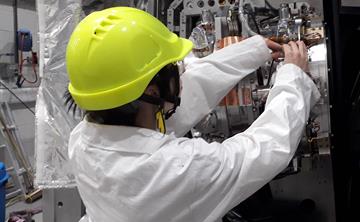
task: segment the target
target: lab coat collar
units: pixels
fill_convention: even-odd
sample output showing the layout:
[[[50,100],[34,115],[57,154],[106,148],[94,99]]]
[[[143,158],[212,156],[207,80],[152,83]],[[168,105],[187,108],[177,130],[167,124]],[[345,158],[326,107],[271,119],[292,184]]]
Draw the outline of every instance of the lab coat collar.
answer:
[[[98,124],[89,122],[87,120],[83,120],[76,128],[74,131],[79,133],[79,135],[84,142],[93,147],[109,150],[116,151],[121,151],[135,153],[145,153],[152,154],[161,147],[175,138],[174,134],[166,135],[156,131],[144,128],[123,126],[109,125]]]

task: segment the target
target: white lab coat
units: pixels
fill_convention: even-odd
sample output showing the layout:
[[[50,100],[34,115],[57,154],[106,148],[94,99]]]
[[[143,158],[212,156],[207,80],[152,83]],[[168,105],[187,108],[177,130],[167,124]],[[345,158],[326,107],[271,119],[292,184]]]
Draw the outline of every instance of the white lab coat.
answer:
[[[89,219],[84,217],[84,221],[101,222],[115,221],[126,222],[165,222],[174,221],[187,222],[216,221],[228,211],[267,183],[287,166],[297,147],[311,107],[319,97],[319,93],[312,81],[300,68],[291,64],[285,65],[279,69],[275,83],[269,94],[265,111],[245,132],[236,135],[220,143],[208,143],[202,139],[191,139],[180,137],[192,127],[208,113],[238,81],[269,59],[270,55],[264,40],[258,35],[237,44],[232,45],[205,58],[197,60],[187,66],[187,70],[183,77],[182,104],[169,124],[176,134],[164,135],[153,130],[134,127],[101,125],[83,121],[72,131],[69,144],[69,156],[73,166],[79,191],[86,208]]]

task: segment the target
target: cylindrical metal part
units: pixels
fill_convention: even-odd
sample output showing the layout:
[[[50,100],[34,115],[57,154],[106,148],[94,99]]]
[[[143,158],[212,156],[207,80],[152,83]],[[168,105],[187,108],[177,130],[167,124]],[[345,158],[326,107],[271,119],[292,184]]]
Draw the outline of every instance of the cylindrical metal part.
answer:
[[[257,89],[253,91],[252,92],[252,99],[255,101],[265,101],[267,97],[268,93],[269,95],[270,88],[264,88],[262,89]]]
[[[282,20],[290,20],[291,17],[289,5],[285,3],[283,3],[280,5],[279,12],[279,19]]]
[[[210,24],[214,25],[215,20],[214,17],[213,13],[209,10],[203,10],[201,16],[201,20],[202,24],[207,25],[205,24]]]

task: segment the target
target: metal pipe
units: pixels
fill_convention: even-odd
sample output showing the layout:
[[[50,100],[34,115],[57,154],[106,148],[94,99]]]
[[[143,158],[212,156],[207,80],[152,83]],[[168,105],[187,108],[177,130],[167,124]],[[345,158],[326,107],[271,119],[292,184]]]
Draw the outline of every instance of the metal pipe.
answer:
[[[137,8],[144,11],[148,11],[148,8],[149,0],[139,0],[137,3],[136,9]]]
[[[244,6],[244,0],[239,0],[241,1],[236,2],[236,6],[238,3],[239,11],[239,20],[241,21],[242,27],[242,32],[243,37],[247,37],[257,35],[257,33],[253,31],[252,30],[249,25],[248,22],[246,15],[245,17]]]
[[[19,48],[18,43],[17,36],[18,36],[17,32],[18,28],[18,14],[17,7],[18,9],[18,4],[17,0],[13,0],[13,19],[14,37],[14,53],[15,63],[17,64],[19,63],[18,46]]]

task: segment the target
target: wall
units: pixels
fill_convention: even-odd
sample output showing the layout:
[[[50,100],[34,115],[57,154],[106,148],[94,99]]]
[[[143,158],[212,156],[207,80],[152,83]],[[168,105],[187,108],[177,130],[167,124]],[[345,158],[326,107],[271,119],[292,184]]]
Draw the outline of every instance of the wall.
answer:
[[[34,120],[34,116],[12,97],[12,104],[11,106],[15,120],[15,124],[17,127],[25,153],[33,164],[34,158],[34,133],[35,129]],[[0,53],[4,53],[13,52],[14,37],[13,34],[13,9],[10,1],[4,0],[0,0]],[[18,28],[27,28],[33,33],[33,51],[39,52],[38,27],[38,16],[35,10],[35,2],[30,3],[26,3],[21,0],[19,1],[18,16]],[[35,87],[29,90],[33,93],[28,94],[27,103],[34,111],[37,87],[38,85],[23,83],[24,90],[28,90],[27,87]],[[31,80],[34,76],[31,67],[24,66],[24,76]],[[21,89],[15,89],[17,88],[14,84],[8,83],[8,86],[14,90],[18,96],[22,98],[22,94]],[[9,161],[6,155],[0,153],[0,161],[8,162]],[[11,61],[9,57],[0,57],[0,62],[5,62],[7,63]],[[0,87],[0,95],[7,92],[3,87]],[[0,102],[4,102],[5,100],[3,96],[0,96]]]

